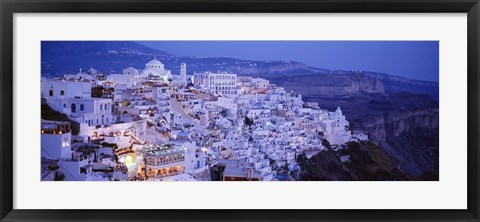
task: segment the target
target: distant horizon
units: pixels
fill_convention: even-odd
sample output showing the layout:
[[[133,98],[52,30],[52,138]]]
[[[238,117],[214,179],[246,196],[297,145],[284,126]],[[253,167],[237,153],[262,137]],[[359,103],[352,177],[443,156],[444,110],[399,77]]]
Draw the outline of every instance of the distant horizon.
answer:
[[[216,57],[228,57],[237,59],[269,61],[293,61],[300,62],[312,67],[336,70],[359,71],[367,71],[400,76],[410,79],[424,81],[439,82],[439,41],[135,41],[139,44],[179,56]]]

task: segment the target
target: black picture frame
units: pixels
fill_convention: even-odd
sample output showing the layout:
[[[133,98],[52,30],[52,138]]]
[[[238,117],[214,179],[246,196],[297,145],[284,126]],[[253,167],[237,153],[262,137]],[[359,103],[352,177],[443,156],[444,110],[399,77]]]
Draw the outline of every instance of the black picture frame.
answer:
[[[0,198],[0,209],[2,221],[152,221],[222,221],[226,220],[245,221],[376,221],[480,221],[479,188],[479,138],[478,132],[479,122],[479,65],[479,47],[480,5],[478,0],[341,0],[334,1],[330,0],[220,0],[89,0],[82,1],[51,0],[0,0],[1,16],[1,36],[0,47],[2,51],[0,65],[2,71],[0,76],[1,88],[0,150],[1,160],[0,183],[1,187]],[[247,12],[260,13],[298,12],[337,13],[451,13],[460,12],[468,14],[468,190],[468,209],[464,210],[29,210],[13,209],[13,137],[13,86],[13,13],[84,13],[82,12],[95,13],[165,13],[178,12],[243,13]]]

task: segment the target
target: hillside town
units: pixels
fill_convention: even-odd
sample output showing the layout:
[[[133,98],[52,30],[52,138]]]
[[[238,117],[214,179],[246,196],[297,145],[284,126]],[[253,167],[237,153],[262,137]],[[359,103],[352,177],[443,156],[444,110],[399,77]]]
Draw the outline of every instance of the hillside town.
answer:
[[[105,75],[92,68],[56,78],[41,77],[42,110],[41,131],[41,181],[290,181],[301,180],[296,172],[301,170],[297,160],[298,155],[303,154],[309,157],[326,150],[323,141],[327,141],[333,149],[341,149],[343,144],[352,141],[365,141],[369,138],[362,133],[353,133],[340,107],[331,111],[321,109],[318,103],[304,102],[301,95],[271,83],[266,79],[223,72],[194,72],[187,75],[187,64],[181,63],[178,74],[165,68],[163,63],[155,58],[140,69],[127,66],[122,73]],[[349,155],[339,157],[342,162],[349,161]]]

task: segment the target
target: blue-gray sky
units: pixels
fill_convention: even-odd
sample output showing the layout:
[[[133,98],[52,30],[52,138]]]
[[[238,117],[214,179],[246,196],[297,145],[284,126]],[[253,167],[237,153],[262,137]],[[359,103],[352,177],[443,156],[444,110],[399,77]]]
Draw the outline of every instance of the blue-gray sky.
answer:
[[[439,75],[439,41],[433,41],[140,41],[141,44],[177,55],[182,56],[223,57],[229,57],[252,60],[285,60],[298,61],[314,67],[332,69],[356,70],[380,72],[402,76],[412,79],[434,81],[438,81]]]

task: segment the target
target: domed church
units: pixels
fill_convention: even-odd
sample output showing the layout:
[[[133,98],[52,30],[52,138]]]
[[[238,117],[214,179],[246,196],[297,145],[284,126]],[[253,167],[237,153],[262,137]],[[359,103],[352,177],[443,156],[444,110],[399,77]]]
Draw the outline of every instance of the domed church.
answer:
[[[170,70],[166,70],[163,63],[156,59],[156,56],[155,58],[147,63],[146,62],[145,68],[141,73],[142,76],[155,77],[159,77],[163,78],[164,81],[168,81],[168,79],[172,79],[173,77]]]

